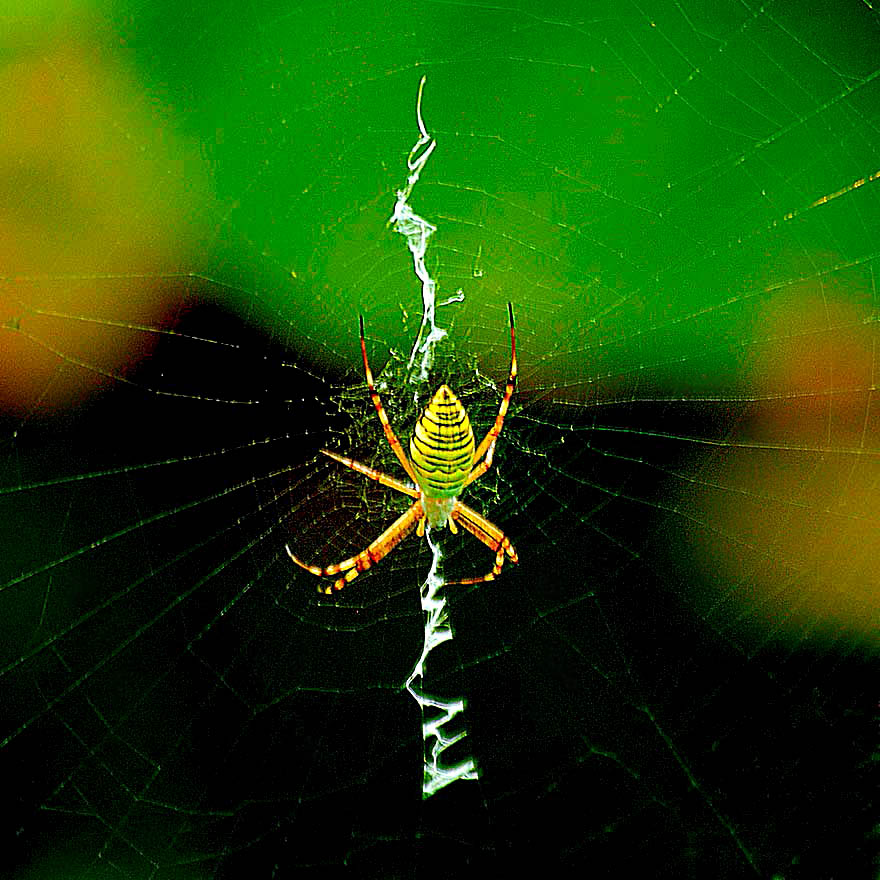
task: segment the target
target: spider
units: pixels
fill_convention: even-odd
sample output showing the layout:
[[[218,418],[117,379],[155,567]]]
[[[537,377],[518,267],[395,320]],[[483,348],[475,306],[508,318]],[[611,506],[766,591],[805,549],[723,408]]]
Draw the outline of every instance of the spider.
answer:
[[[514,563],[518,562],[517,552],[502,531],[479,513],[457,499],[461,491],[489,470],[514,388],[517,370],[513,306],[508,302],[511,342],[511,361],[509,377],[495,422],[478,446],[467,414],[461,402],[446,384],[441,385],[416,423],[410,442],[410,458],[406,455],[391,426],[375,385],[367,357],[363,316],[360,317],[360,341],[368,389],[388,442],[413,485],[408,484],[359,462],[325,449],[319,450],[325,455],[371,479],[415,499],[406,511],[363,551],[341,562],[323,567],[304,563],[286,546],[286,551],[294,563],[318,577],[331,577],[344,573],[330,584],[318,586],[319,591],[329,595],[342,589],[361,573],[380,561],[417,527],[417,536],[424,537],[426,523],[431,529],[447,526],[454,535],[458,532],[456,522],[496,553],[493,569],[486,575],[447,582],[457,584],[473,584],[492,580],[500,573],[506,556]]]

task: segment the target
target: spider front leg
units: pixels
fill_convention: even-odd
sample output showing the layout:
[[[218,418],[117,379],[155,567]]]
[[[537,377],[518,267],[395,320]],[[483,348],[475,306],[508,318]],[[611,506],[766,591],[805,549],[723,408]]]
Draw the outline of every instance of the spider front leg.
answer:
[[[486,582],[494,579],[500,574],[506,557],[513,563],[518,563],[518,556],[512,544],[503,532],[490,521],[476,511],[460,502],[456,502],[452,512],[452,518],[459,522],[463,527],[485,545],[496,553],[495,561],[492,570],[484,576],[463,579],[446,582],[450,584],[472,584]]]
[[[380,561],[408,536],[425,515],[420,501],[416,501],[403,514],[363,551],[339,563],[324,567],[309,565],[298,559],[291,551],[289,545],[284,546],[292,561],[302,568],[319,577],[333,576],[346,571],[344,576],[337,579],[331,585],[318,587],[319,591],[328,595],[343,588],[361,573]]]

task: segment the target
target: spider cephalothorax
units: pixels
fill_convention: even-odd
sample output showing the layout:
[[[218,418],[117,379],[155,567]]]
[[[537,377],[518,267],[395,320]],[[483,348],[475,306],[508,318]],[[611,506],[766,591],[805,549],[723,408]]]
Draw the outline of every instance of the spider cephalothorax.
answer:
[[[477,447],[465,408],[447,385],[441,385],[416,423],[410,442],[410,458],[406,455],[390,424],[375,386],[367,358],[363,317],[360,321],[361,348],[368,388],[388,441],[405,472],[413,482],[412,486],[354,460],[327,450],[322,453],[380,483],[410,496],[415,500],[403,514],[362,552],[339,563],[324,567],[304,564],[287,548],[287,553],[297,565],[320,577],[345,574],[320,590],[328,594],[340,590],[360,573],[381,560],[416,528],[419,536],[424,534],[426,524],[433,529],[447,525],[454,534],[459,524],[497,554],[492,570],[484,576],[458,580],[451,583],[471,584],[494,579],[500,572],[506,557],[517,563],[517,553],[503,532],[477,512],[457,499],[461,491],[484,474],[491,466],[497,439],[500,434],[513,391],[517,372],[514,320],[512,306],[508,304],[511,339],[511,361],[509,377],[495,422]]]

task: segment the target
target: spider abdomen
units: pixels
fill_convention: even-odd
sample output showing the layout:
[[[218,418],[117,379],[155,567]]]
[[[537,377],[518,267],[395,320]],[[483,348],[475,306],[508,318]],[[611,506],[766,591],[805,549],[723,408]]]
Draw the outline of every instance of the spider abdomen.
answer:
[[[459,495],[472,469],[475,449],[474,435],[465,408],[448,386],[444,384],[436,392],[422,415],[417,422],[410,441],[410,458],[421,490],[428,498],[454,498]]]

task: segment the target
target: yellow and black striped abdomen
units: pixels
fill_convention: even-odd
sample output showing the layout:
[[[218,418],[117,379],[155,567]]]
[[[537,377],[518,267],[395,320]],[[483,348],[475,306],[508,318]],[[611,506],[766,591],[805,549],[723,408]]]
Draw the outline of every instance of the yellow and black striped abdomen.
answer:
[[[474,435],[466,412],[462,404],[448,386],[442,385],[437,391],[417,423],[410,441],[410,458],[421,489],[428,498],[451,498],[459,495],[472,468],[475,449]]]

